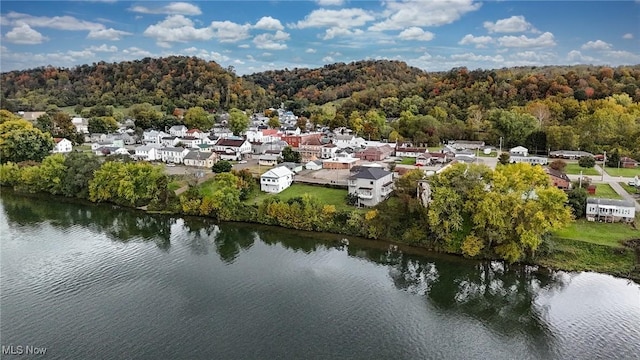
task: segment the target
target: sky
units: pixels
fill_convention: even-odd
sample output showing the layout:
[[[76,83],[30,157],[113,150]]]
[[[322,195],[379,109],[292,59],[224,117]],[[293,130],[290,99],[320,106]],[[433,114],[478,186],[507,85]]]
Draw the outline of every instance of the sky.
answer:
[[[516,66],[592,64],[613,66],[640,64],[640,0],[614,1],[499,1],[449,0],[415,1],[393,0],[377,1],[343,0],[290,1],[208,1],[174,2],[101,0],[87,1],[4,1],[0,2],[0,68],[1,72],[45,66],[70,67],[102,61],[111,62],[175,55],[195,56],[233,69],[239,75],[275,69],[315,68],[334,63],[373,59],[399,60],[428,71],[447,71],[454,67],[493,69]]]

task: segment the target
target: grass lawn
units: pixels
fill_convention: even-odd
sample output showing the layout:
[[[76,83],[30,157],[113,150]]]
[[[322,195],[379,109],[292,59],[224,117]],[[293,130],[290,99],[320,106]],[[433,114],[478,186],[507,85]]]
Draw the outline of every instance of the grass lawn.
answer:
[[[565,239],[577,240],[600,245],[615,247],[622,247],[621,241],[640,238],[640,230],[634,229],[629,224],[590,222],[585,219],[579,219],[564,229],[554,232],[554,236]]]
[[[635,177],[633,176],[640,175],[640,168],[610,168],[608,167],[604,170],[611,176],[633,177]]]
[[[203,182],[203,183],[199,185],[200,190],[199,190],[201,195],[204,196],[212,196],[213,194],[218,188],[216,184],[213,179],[210,179]]]
[[[271,194],[263,192],[259,192],[256,197],[250,198],[245,202],[252,204],[259,204],[266,198],[276,196],[285,201],[292,198],[299,197],[305,194],[309,194],[313,196],[322,204],[335,205],[337,210],[346,209],[353,209],[353,207],[347,205],[346,202],[347,190],[343,189],[325,188],[325,187],[302,184],[292,184],[290,187],[278,194]]]
[[[627,193],[632,194],[636,194],[637,190],[636,187],[626,184],[628,183],[620,182],[619,184]]]
[[[596,186],[596,193],[593,195],[588,195],[591,197],[603,198],[616,199],[622,199],[622,197],[608,184],[595,184]]]
[[[440,146],[436,147],[429,147],[427,148],[429,152],[436,152],[436,153],[441,151],[444,148]]]
[[[182,187],[183,185],[181,182],[177,181],[171,181],[167,186],[169,190],[174,191]]]
[[[415,165],[416,161],[416,158],[403,158],[401,162],[398,164],[407,165]]]
[[[579,175],[581,170],[582,170],[582,174],[586,176],[591,176],[600,175],[600,173],[594,168],[584,168],[580,167],[577,163],[568,163],[565,169],[565,174]]]
[[[489,154],[484,154],[483,150],[478,152],[478,157],[497,157],[497,152],[492,152]]]

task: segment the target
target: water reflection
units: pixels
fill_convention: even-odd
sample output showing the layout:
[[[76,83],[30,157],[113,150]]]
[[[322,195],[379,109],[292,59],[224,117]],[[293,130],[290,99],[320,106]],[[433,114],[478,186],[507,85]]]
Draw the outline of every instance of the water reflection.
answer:
[[[2,203],[6,219],[11,226],[37,227],[45,223],[60,229],[81,226],[107,235],[111,240],[125,243],[133,241],[154,242],[158,248],[167,251],[171,248],[171,241],[185,245],[192,254],[199,256],[215,254],[226,264],[231,264],[257,243],[275,246],[306,254],[322,251],[343,251],[350,256],[383,266],[393,286],[402,291],[419,296],[426,306],[436,308],[439,313],[475,319],[492,332],[506,338],[517,336],[527,337],[527,344],[544,358],[553,358],[557,351],[553,349],[559,336],[552,327],[547,308],[538,304],[537,298],[564,290],[574,275],[550,271],[529,266],[508,266],[500,262],[479,262],[437,257],[420,257],[381,247],[370,247],[354,241],[348,246],[341,244],[337,236],[290,231],[248,224],[217,224],[210,219],[191,217],[179,219],[168,216],[151,215],[105,205],[85,205],[59,203],[54,207],[45,202],[23,197],[5,191],[2,195]]]

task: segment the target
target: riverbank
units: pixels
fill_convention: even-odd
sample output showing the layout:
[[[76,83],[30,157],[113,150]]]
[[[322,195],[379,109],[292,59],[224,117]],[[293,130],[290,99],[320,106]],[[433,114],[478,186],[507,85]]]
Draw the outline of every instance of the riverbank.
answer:
[[[636,248],[635,252],[630,246],[625,246],[622,242],[605,244],[555,237],[549,237],[534,258],[520,263],[522,265],[534,265],[556,270],[571,271],[587,271],[604,273],[633,280],[640,283],[640,250]],[[257,218],[252,216],[238,221],[228,221],[238,223],[247,223],[260,228],[272,227],[277,228],[285,228],[300,234],[312,234],[323,237],[330,241],[336,242],[345,237],[352,243],[378,249],[391,249],[409,254],[421,256],[440,256],[459,259],[464,262],[467,258],[459,254],[448,252],[413,244],[408,244],[392,239],[373,239],[356,236],[343,232],[322,232],[301,230],[279,225],[265,224],[258,221],[249,221]],[[3,192],[8,191],[17,196],[28,197],[39,200],[45,199],[49,200],[53,199],[57,202],[62,202],[93,206],[105,206],[122,208],[128,211],[137,211],[155,215],[177,217],[192,216],[171,212],[162,212],[102,203],[97,204],[83,199],[57,196],[44,193],[36,194],[24,193],[4,188]],[[482,257],[473,260],[503,261],[498,259]],[[194,216],[200,218],[211,218],[202,216]]]

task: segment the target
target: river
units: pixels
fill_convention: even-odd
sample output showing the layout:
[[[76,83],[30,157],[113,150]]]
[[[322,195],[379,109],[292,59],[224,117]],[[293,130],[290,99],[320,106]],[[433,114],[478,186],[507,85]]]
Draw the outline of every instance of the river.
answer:
[[[528,266],[506,266],[500,262],[480,262],[434,254],[411,255],[401,251],[390,251],[386,245],[351,238],[347,246],[331,235],[303,233],[246,224],[216,224],[208,219],[155,216],[105,205],[89,205],[22,197],[4,190],[0,197],[0,340],[4,359],[44,358],[49,359],[638,359],[640,355],[640,286],[631,281],[602,274],[559,272]],[[37,351],[46,355],[25,355]]]

